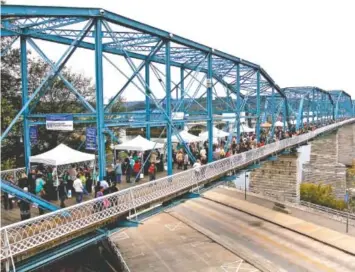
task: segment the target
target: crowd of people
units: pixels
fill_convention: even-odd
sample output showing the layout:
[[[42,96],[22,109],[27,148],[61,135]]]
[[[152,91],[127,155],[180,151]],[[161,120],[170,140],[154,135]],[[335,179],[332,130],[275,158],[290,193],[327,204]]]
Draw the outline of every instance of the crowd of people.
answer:
[[[18,186],[27,192],[32,193],[48,201],[56,200],[60,199],[60,207],[64,209],[66,200],[74,195],[77,203],[82,202],[84,195],[90,195],[96,197],[100,197],[119,190],[116,185],[121,183],[125,176],[125,182],[129,183],[134,182],[139,182],[144,175],[147,175],[151,181],[156,179],[157,172],[164,171],[164,155],[157,150],[153,150],[140,153],[135,151],[127,153],[116,160],[111,167],[106,169],[106,175],[102,180],[98,180],[97,169],[91,168],[86,165],[80,166],[73,164],[70,168],[59,173],[56,168],[39,165],[36,169],[32,169],[28,176],[24,172],[18,182]],[[304,125],[303,129],[297,130],[294,126],[288,131],[283,131],[281,127],[277,127],[272,139],[268,129],[261,129],[259,144],[256,141],[256,137],[255,133],[242,133],[238,144],[236,137],[220,139],[212,147],[213,160],[217,160],[250,150],[264,145],[270,143],[309,132],[321,126],[328,125],[333,122],[329,122],[321,125]],[[181,146],[177,146],[173,151],[173,167],[175,166],[180,170],[186,170],[190,167],[197,168],[207,163],[207,159],[209,146],[207,140],[203,143],[191,143],[187,146],[188,152]],[[21,219],[24,220],[30,218],[30,203],[21,200],[17,202],[20,208]],[[12,209],[13,205],[16,201],[15,197],[5,192],[3,201],[5,209]],[[196,161],[192,161],[188,154],[190,153],[195,157]],[[14,176],[9,176],[9,181],[14,183]],[[44,211],[39,207],[39,212],[41,215]]]

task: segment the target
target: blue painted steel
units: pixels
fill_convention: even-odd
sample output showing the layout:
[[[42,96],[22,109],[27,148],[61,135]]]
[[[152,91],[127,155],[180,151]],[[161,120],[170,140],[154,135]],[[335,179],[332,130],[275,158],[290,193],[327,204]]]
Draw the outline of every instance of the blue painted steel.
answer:
[[[258,144],[260,141],[260,110],[261,105],[260,100],[260,72],[261,71],[257,70],[257,75],[256,73],[257,78],[256,93],[256,117],[257,115],[256,124],[256,140]]]
[[[165,86],[166,94],[166,107],[167,121],[168,121],[166,129],[167,133],[166,132],[167,138],[167,172],[168,176],[173,174],[172,161],[173,157],[172,148],[172,124],[171,103],[171,77],[170,56],[170,42],[168,41],[165,45],[165,52],[166,74],[166,83],[165,81],[166,88]]]
[[[271,106],[271,110],[272,114],[271,119],[272,124],[271,139],[275,138],[274,137],[274,128],[276,120],[275,117],[279,117],[275,114],[275,90],[272,86]],[[283,120],[287,118],[284,118],[287,116],[283,116]]]
[[[283,108],[283,130],[286,131],[286,127],[287,123],[286,124],[287,118],[287,101],[288,100],[284,99]]]
[[[25,105],[23,105],[21,109],[11,122],[7,129],[5,131],[1,136],[1,138],[0,142],[2,142],[19,118],[42,89],[43,88],[47,88],[49,87],[47,83],[49,81],[53,80],[58,74],[67,62],[71,56],[75,51],[77,48],[77,44],[84,38],[86,34],[90,29],[92,25],[92,24],[90,21],[82,31],[83,35],[77,39],[73,41],[71,45],[64,53],[58,61],[56,65],[57,69],[53,72],[48,74],[45,78],[33,93],[29,99],[27,101]],[[51,83],[50,81],[49,84]]]
[[[259,163],[255,163],[250,165],[245,169],[254,170],[252,169],[257,169],[261,167],[261,164]]]
[[[28,97],[28,85],[27,62],[27,50],[26,37],[22,36],[21,36],[20,40],[21,62],[21,73],[22,95],[22,106],[23,106],[27,103]],[[30,168],[30,163],[29,159],[31,155],[31,145],[29,131],[29,121],[27,117],[28,113],[28,108],[26,108],[23,113],[23,138],[25,163],[26,171],[28,172]]]
[[[104,177],[106,172],[105,145],[104,124],[104,111],[103,80],[103,76],[102,43],[102,37],[101,33],[102,29],[102,24],[100,18],[95,21],[95,70],[96,78],[95,76],[96,82],[96,99],[97,103],[96,108],[97,133],[98,143],[98,154],[99,178],[101,181]]]
[[[211,52],[208,56],[208,62],[207,83],[207,105],[208,119],[207,123],[208,137],[209,141],[208,142],[208,162],[212,162],[213,160],[213,112],[212,85],[212,72],[213,74],[212,65],[212,55]]]
[[[4,19],[12,17],[15,13],[17,16],[30,17],[42,16],[47,17],[67,17],[65,16],[74,17],[95,18],[100,17],[112,23],[114,23],[155,36],[189,47],[193,49],[200,50],[207,53],[211,52],[212,48],[203,45],[176,35],[172,35],[168,32],[152,27],[104,10],[96,8],[77,8],[55,7],[23,6],[16,6],[7,5],[0,11]],[[247,67],[255,69],[260,69],[263,76],[271,85],[275,87],[280,94],[284,97],[282,90],[278,87],[267,73],[257,65],[248,61],[236,57],[218,50],[214,50],[214,55],[229,62],[240,63]],[[59,37],[55,35],[45,35],[49,38],[57,39]],[[38,34],[30,34],[32,36]],[[104,14],[101,14],[103,10]]]
[[[240,122],[241,108],[241,104],[240,85],[240,66],[238,63],[236,66],[236,89],[237,97],[236,116],[236,120],[237,134],[237,138],[236,138],[238,145],[240,142],[240,127],[241,123]]]
[[[112,130],[107,127],[105,127],[104,131],[110,135],[111,139],[117,143],[121,143],[121,142],[116,136]]]
[[[302,97],[300,103],[297,116],[296,130],[299,130],[302,126],[303,128],[303,111],[304,97]],[[313,112],[313,117],[314,115],[314,110]]]
[[[58,75],[58,77],[60,77],[65,85],[66,85],[71,92],[75,94],[75,95],[86,108],[90,111],[94,113],[95,113],[95,110],[87,100],[82,96],[78,90],[76,90],[74,86],[66,79],[65,79],[63,75],[59,72]],[[45,62],[51,66],[53,71],[55,71],[56,67],[52,62],[37,45],[32,39],[28,39],[28,41],[30,44],[35,50],[42,58]]]
[[[133,74],[124,85],[120,90],[111,100],[107,106],[105,108],[106,113],[113,105],[124,90],[126,89],[130,82],[132,82],[135,77],[139,75],[139,73],[147,63],[149,63],[151,59],[153,59],[154,56],[160,49],[164,44],[163,40],[162,42],[161,40],[154,49],[149,55],[145,61],[146,62],[141,63],[135,70]],[[119,70],[119,69],[114,63],[110,61],[110,62],[115,68]],[[126,54],[128,53],[126,52],[125,52]]]
[[[151,118],[150,117],[150,77],[150,66],[149,62],[146,62],[145,65],[145,73],[146,91],[145,99],[146,115],[146,119],[147,123],[146,128],[146,137],[149,141],[150,139],[151,131],[150,125],[149,123]]]
[[[73,253],[73,252],[81,250],[86,247],[99,242],[107,237],[107,232],[95,232],[84,237],[80,237],[76,239],[70,241],[64,244],[36,255],[20,263],[16,268],[16,272],[23,272],[32,271],[48,264],[59,259],[63,258],[69,254]]]
[[[41,208],[45,210],[51,211],[55,211],[59,209],[60,208],[56,206],[40,197],[37,196],[31,193],[23,191],[23,190],[10,182],[0,179],[0,187],[2,191],[13,195],[17,198],[30,203],[34,203],[38,205]]]
[[[185,111],[184,101],[185,97],[185,93],[184,78],[185,80],[184,73],[184,68],[180,68],[180,84],[181,98],[180,107],[181,111]],[[192,73],[192,69],[190,72]]]

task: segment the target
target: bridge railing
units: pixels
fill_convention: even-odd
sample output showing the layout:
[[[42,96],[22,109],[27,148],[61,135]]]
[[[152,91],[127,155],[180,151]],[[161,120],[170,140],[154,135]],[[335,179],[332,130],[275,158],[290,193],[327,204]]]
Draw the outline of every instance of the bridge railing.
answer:
[[[147,183],[129,188],[109,195],[94,199],[69,207],[10,225],[4,227],[0,229],[1,239],[1,260],[14,256],[50,242],[58,241],[64,237],[75,233],[79,231],[108,221],[114,217],[135,209],[147,204],[157,201],[188,189],[191,189],[209,179],[215,178],[236,168],[246,165],[287,148],[297,145],[313,138],[320,134],[325,132],[355,121],[355,118],[333,124],[299,136],[282,140],[265,146],[210,163],[195,169],[191,169]]]
[[[10,176],[13,176],[15,184],[17,184],[17,182],[21,177],[22,174],[27,172],[25,167],[22,167],[20,168],[5,170],[0,172],[0,176],[2,180],[10,180]]]

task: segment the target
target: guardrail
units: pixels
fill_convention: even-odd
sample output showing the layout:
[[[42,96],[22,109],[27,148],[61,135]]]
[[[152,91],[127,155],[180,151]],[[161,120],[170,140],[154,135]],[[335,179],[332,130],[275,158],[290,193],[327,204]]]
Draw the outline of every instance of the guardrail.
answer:
[[[348,219],[349,225],[355,226],[355,213],[344,212],[327,207],[314,204],[306,201],[294,202],[285,201],[281,194],[272,194],[258,193],[247,190],[247,195],[266,200],[272,202],[284,204],[286,207],[290,207],[298,209],[306,212],[324,216],[330,219],[346,224]],[[229,185],[229,183],[226,185],[222,185],[222,187],[227,188],[232,188],[237,191],[244,194],[246,191]]]
[[[69,207],[10,225],[4,227],[0,229],[1,241],[1,260],[7,259],[37,247],[42,246],[51,241],[57,241],[69,235],[77,233],[81,230],[100,224],[122,214],[168,197],[172,197],[180,192],[191,189],[203,183],[207,180],[215,178],[228,172],[233,169],[242,167],[267,156],[272,155],[287,148],[303,143],[317,136],[322,133],[330,131],[344,125],[355,122],[355,118],[333,124],[299,136],[272,143],[265,146],[210,163],[195,169],[191,169],[147,183],[129,188],[109,195],[94,199]]]
[[[328,207],[322,206],[308,202],[304,201],[300,201],[300,203],[303,207],[305,211],[309,211],[312,212],[316,211],[334,220],[339,221],[345,224],[347,223],[347,219],[350,225],[355,226],[355,214],[353,213],[336,210]]]
[[[10,180],[10,176],[13,176],[14,178],[14,182],[16,185],[19,179],[20,179],[22,174],[27,172],[25,167],[22,167],[20,168],[5,170],[0,172],[0,176],[2,180]]]

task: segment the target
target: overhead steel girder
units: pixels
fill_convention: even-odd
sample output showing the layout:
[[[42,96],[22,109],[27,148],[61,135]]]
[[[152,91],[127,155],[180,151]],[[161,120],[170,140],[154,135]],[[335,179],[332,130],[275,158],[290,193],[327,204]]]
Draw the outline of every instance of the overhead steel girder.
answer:
[[[69,17],[67,18],[31,18],[25,19],[25,23],[20,20],[15,21],[17,20],[2,21],[3,27],[12,30],[16,31],[20,31],[31,34],[33,33],[42,32],[47,30],[51,30],[62,27],[79,23],[83,22],[88,20],[90,18],[81,18]],[[27,20],[31,24],[26,25]],[[78,31],[76,37],[79,35],[80,31]],[[41,21],[38,19],[44,19]]]
[[[237,63],[259,70],[261,74],[279,92],[284,96],[280,88],[265,71],[258,65],[234,56],[190,40],[177,35],[174,35],[166,31],[150,26],[102,9],[96,8],[83,8],[61,7],[28,6],[27,6],[6,5],[1,8],[1,14],[3,19],[10,19],[14,20],[19,17],[24,18],[47,17],[69,17],[92,18],[99,18],[108,22],[116,24],[158,37],[165,40],[202,51],[205,53],[212,53],[212,55]],[[46,37],[50,40],[51,38]],[[176,66],[172,63],[170,64]]]
[[[343,117],[348,117],[352,116],[353,112],[353,107],[351,97],[349,94],[342,90],[331,90],[333,91],[329,91],[329,92],[332,97],[335,104],[334,118],[337,119]]]
[[[316,117],[319,122],[319,118],[323,121],[325,118],[329,118],[329,116],[333,116],[334,100],[329,92],[316,87],[304,86],[306,87],[289,87],[283,89],[288,99],[288,104],[296,116],[297,120],[296,127],[298,129],[303,126],[304,121],[304,117],[307,117],[307,124],[309,121],[311,116],[313,123]]]
[[[65,65],[71,56],[75,51],[78,47],[78,43],[84,38],[86,33],[90,30],[93,25],[93,23],[91,19],[82,30],[82,35],[77,38],[76,40],[72,40],[72,42],[69,47],[60,58],[55,65],[56,69],[50,73],[48,73],[40,84],[37,88],[32,94],[27,101],[22,107],[15,117],[11,122],[0,138],[0,142],[2,142],[22,114],[28,109],[30,104],[34,99],[43,89],[46,91],[58,74],[62,69]]]

